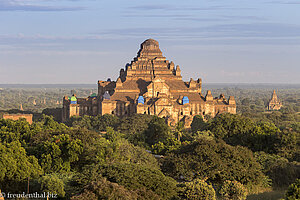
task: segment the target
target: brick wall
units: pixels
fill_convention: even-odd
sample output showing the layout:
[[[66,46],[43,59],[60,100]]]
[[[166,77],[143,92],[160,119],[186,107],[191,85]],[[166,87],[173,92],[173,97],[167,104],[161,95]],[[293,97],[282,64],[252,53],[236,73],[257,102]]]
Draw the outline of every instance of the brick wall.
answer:
[[[33,115],[31,114],[3,114],[3,119],[7,119],[18,120],[21,118],[25,118],[28,123],[29,121],[29,124],[32,124],[32,119]]]

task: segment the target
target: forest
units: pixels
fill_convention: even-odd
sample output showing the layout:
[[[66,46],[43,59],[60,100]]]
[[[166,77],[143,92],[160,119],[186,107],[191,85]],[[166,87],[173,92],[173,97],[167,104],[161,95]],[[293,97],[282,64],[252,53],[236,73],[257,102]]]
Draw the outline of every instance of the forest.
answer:
[[[59,199],[129,199],[203,199],[212,200],[217,199],[232,200],[282,199],[291,200],[300,198],[300,88],[278,88],[277,93],[284,106],[280,111],[266,111],[266,104],[271,96],[273,88],[227,88],[213,88],[213,95],[223,93],[227,96],[234,95],[236,99],[238,114],[221,114],[212,119],[209,115],[203,116],[195,116],[190,128],[185,128],[181,122],[172,127],[167,125],[163,119],[156,116],[136,115],[120,118],[113,115],[73,117],[67,123],[60,123],[58,119],[52,116],[46,115],[45,109],[61,107],[57,101],[61,100],[63,95],[70,92],[70,88],[61,89],[51,88],[3,88],[0,92],[0,111],[5,112],[20,112],[17,105],[22,104],[23,109],[36,115],[35,121],[30,125],[23,119],[16,121],[0,119],[0,189],[5,193],[36,193],[49,192],[57,195]],[[75,91],[81,96],[88,95],[93,92],[91,88],[79,88]]]

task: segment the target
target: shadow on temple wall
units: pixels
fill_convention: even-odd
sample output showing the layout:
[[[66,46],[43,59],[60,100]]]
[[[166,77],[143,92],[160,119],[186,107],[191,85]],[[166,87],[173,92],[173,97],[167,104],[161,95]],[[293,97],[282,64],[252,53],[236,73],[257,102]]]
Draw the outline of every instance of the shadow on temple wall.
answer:
[[[138,95],[143,95],[146,91],[147,93],[147,87],[149,84],[149,82],[146,82],[146,81],[142,79],[139,79],[136,81],[138,85],[138,87],[140,90],[140,94]]]

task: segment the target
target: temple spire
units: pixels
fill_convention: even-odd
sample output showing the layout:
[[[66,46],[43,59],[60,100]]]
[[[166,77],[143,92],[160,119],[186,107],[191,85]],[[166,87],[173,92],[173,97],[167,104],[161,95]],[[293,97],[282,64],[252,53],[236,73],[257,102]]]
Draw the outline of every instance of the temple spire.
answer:
[[[279,100],[277,95],[275,89],[274,89],[270,100],[268,104],[268,110],[279,110],[282,106],[282,102]]]
[[[146,39],[141,45],[140,49],[138,53],[138,57],[146,57],[150,59],[152,59],[158,57],[162,57],[162,53],[160,49],[159,50],[159,45],[158,41],[157,41],[153,39]]]
[[[163,55],[161,50],[160,50],[158,41],[151,39],[146,39],[141,45],[136,57],[133,60],[126,68],[126,70],[124,73],[124,77],[121,82],[126,82],[125,80],[139,79],[141,78],[147,81],[152,81],[153,78],[158,77],[166,78],[176,80],[182,80],[180,73],[180,67],[175,71],[175,64],[166,59]]]
[[[273,90],[272,99],[277,99],[277,95],[275,89]]]

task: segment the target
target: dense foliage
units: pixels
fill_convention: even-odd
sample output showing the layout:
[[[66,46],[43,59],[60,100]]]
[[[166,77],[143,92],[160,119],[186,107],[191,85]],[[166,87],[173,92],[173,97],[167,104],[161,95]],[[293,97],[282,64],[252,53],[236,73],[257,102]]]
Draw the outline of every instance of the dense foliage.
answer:
[[[120,164],[100,165],[93,165],[86,168],[83,172],[82,177],[80,180],[83,184],[96,181],[102,177],[102,176],[107,178],[107,180],[124,186],[125,188],[133,190],[142,190],[151,191],[165,199],[169,199],[174,196],[176,196],[176,182],[172,179],[164,175],[160,170],[156,169],[152,169],[148,167],[135,164],[127,163],[118,163]]]
[[[286,193],[286,200],[292,200],[299,199],[300,197],[300,179],[297,179],[296,182],[290,185]]]
[[[261,171],[261,165],[257,163],[251,151],[243,147],[238,146],[236,147],[231,146],[222,141],[200,139],[188,145],[183,145],[180,149],[167,154],[163,160],[162,170],[168,175],[176,179],[193,180],[194,178],[207,179],[208,181],[218,185],[222,184],[225,180],[235,180],[247,185],[264,185],[265,176]]]
[[[226,200],[232,200],[230,199],[239,200],[246,200],[247,192],[246,188],[240,183],[236,181],[234,181],[226,180],[221,187],[219,191],[219,193],[221,197],[221,199]]]
[[[185,182],[177,186],[180,188],[179,196],[184,199],[199,200],[197,199],[210,200],[216,200],[216,195],[213,186],[207,183],[203,180],[199,179],[194,179],[193,181],[189,182]]]
[[[298,198],[299,193],[299,181],[295,180],[300,177],[300,123],[298,90],[292,91],[284,100],[284,107],[279,111],[265,112],[265,104],[270,95],[262,95],[260,99],[254,99],[251,95],[258,96],[262,91],[246,93],[239,89],[226,89],[224,93],[230,93],[236,96],[239,114],[235,115],[227,114],[221,114],[214,118],[208,116],[195,116],[190,128],[186,128],[181,121],[173,127],[168,126],[163,119],[156,116],[142,115],[134,115],[121,118],[111,115],[74,117],[64,124],[56,122],[59,119],[40,114],[39,119],[30,125],[24,120],[13,121],[0,119],[0,188],[3,192],[26,193],[29,185],[29,192],[50,192],[58,194],[60,198],[67,199],[201,199],[245,199],[246,195],[276,189],[285,189],[291,184],[286,194],[287,199]],[[32,112],[47,107],[41,98],[50,98],[51,92],[42,94]],[[51,115],[56,104],[53,100],[51,106],[43,112]],[[1,93],[19,98],[10,90]],[[23,106],[27,107],[34,99],[30,98]],[[26,95],[21,90],[20,95]],[[0,100],[3,106],[3,96]],[[13,108],[12,104],[8,108]]]

